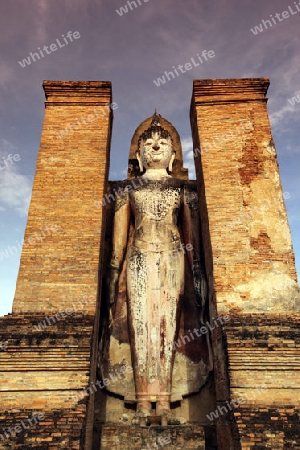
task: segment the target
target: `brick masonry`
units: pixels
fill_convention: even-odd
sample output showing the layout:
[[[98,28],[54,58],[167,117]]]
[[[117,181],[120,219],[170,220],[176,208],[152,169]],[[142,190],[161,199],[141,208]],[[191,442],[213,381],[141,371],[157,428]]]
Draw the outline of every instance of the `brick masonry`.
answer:
[[[0,449],[47,449],[98,450],[102,439],[102,448],[134,449],[158,439],[158,433],[172,433],[172,443],[166,449],[202,449],[206,439],[206,450],[216,449],[214,425],[217,430],[218,450],[232,449],[255,450],[265,448],[280,450],[299,448],[299,310],[297,303],[299,297],[293,252],[276,157],[266,106],[267,79],[236,79],[232,80],[195,80],[191,107],[191,118],[194,147],[199,149],[195,158],[206,269],[209,285],[211,324],[218,315],[229,314],[231,319],[223,329],[219,326],[212,331],[214,358],[214,380],[219,417],[203,429],[199,424],[165,429],[145,429],[123,424],[94,422],[94,395],[83,394],[83,389],[96,381],[96,370],[102,265],[105,257],[103,233],[105,222],[102,208],[97,207],[107,189],[112,114],[107,105],[112,102],[110,82],[48,81],[44,83],[46,98],[46,110],[37,167],[12,315],[0,319],[0,341],[5,343],[0,352]],[[17,432],[8,431],[38,413],[43,414],[43,420]]]
[[[102,200],[107,187],[112,120],[112,106],[111,83],[100,81],[45,81],[46,109],[27,224],[26,228],[12,315],[1,319],[1,340],[8,340],[7,349],[0,354],[0,381],[1,426],[4,431],[12,424],[16,426],[33,412],[44,413],[46,419],[34,427],[3,440],[0,435],[0,448],[77,449],[91,450],[94,415],[93,396],[86,395],[79,399],[77,394],[95,380],[98,343],[99,305],[99,293],[101,289],[101,270],[103,263],[101,252],[105,219],[102,208],[96,208],[95,203]],[[37,325],[43,321],[47,326],[39,330]]]
[[[110,107],[105,105],[112,103],[110,82],[68,82],[45,81],[44,86],[46,97],[46,109],[27,224],[13,308],[13,313],[41,311],[49,312],[55,309],[67,308],[84,296],[90,299],[84,306],[83,311],[94,314],[96,310],[99,265],[102,264],[100,252],[103,225],[102,208],[95,208],[95,201],[101,201],[105,192],[108,175],[112,112]]]
[[[6,316],[0,320],[1,340],[6,341],[6,349],[0,353],[0,403],[1,407],[0,418],[0,449],[46,449],[69,448],[75,450],[81,449],[85,441],[85,435],[90,397],[86,394],[83,388],[89,385],[89,379],[91,375],[91,345],[93,341],[94,317],[75,312],[68,317],[46,326],[42,331],[37,331],[36,326],[45,320],[45,314],[15,315]],[[29,426],[28,420],[35,414],[44,414],[44,419]],[[4,433],[10,426],[14,432]],[[15,432],[18,425],[23,429]]]
[[[102,429],[101,444],[101,450],[121,449],[126,450],[158,450],[163,448],[165,450],[205,450],[205,437],[204,428],[196,425],[192,426],[147,427],[144,428],[133,426],[104,425]]]
[[[271,311],[275,306],[277,311],[285,312],[287,305],[290,310],[296,306],[291,302],[297,290],[297,279],[291,238],[280,179],[276,153],[271,132],[266,105],[266,94],[269,82],[264,79],[195,80],[191,109],[191,117],[194,146],[202,151],[195,158],[198,186],[208,219],[205,231],[210,237],[205,240],[208,254],[211,246],[213,260],[208,265],[209,274],[214,268],[214,282],[219,310],[228,310],[234,308],[246,312]]]
[[[218,448],[251,450],[264,448],[281,449],[295,448],[299,440],[299,426],[298,422],[300,389],[299,364],[299,292],[292,245],[280,179],[276,153],[272,137],[266,105],[266,94],[269,84],[269,79],[195,80],[191,105],[191,119],[199,196],[206,268],[210,289],[210,318],[226,313],[232,318],[223,331],[219,327],[212,332],[214,359],[214,373],[219,417],[216,421],[217,426]],[[237,408],[229,409],[230,401],[242,398]]]

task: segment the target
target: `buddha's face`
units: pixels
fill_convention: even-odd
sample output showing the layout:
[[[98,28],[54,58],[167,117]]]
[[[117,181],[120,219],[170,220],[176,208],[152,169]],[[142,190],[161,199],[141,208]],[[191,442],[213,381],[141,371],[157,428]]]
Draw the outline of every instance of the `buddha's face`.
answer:
[[[172,143],[170,138],[165,138],[161,137],[160,133],[152,133],[152,137],[145,140],[141,142],[139,155],[143,166],[146,169],[150,168],[153,169],[165,169],[168,167],[172,157],[173,152],[172,149]]]

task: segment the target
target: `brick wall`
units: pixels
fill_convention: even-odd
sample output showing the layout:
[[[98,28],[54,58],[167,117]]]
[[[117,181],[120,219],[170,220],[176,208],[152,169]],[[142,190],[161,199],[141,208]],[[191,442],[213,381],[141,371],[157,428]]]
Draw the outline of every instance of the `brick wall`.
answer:
[[[269,84],[268,78],[257,79],[195,80],[191,108],[191,120],[199,197],[206,269],[209,282],[210,312],[211,321],[220,314],[229,314],[231,319],[223,330],[219,327],[212,331],[214,359],[214,375],[218,408],[217,431],[219,450],[272,448],[277,449],[294,448],[300,428],[294,430],[296,413],[299,409],[299,395],[300,385],[298,361],[299,293],[293,250],[280,179],[275,147],[273,142],[266,105],[266,94]],[[244,397],[244,402],[231,409],[231,402]],[[267,386],[262,392],[259,386]]]
[[[204,428],[198,425],[190,426],[146,427],[142,428],[139,426],[126,426],[109,424],[102,427],[101,446],[101,450],[108,450],[112,449],[121,450],[151,450],[163,448],[165,450],[205,450],[205,437]]]
[[[81,310],[94,314],[97,300],[99,263],[103,224],[102,209],[95,207],[95,202],[101,201],[105,192],[109,167],[109,157],[112,110],[107,104],[112,103],[110,82],[95,82],[45,81],[44,86],[46,97],[46,109],[27,224],[13,309],[14,313],[34,311],[43,311],[48,312],[56,308],[67,308],[84,296],[90,299]]]
[[[300,448],[300,315],[284,315],[272,314],[268,315],[254,314],[252,315],[236,315],[231,317],[231,321],[225,325],[224,331],[227,337],[227,348],[229,363],[230,385],[230,398],[236,402],[232,406],[243,449],[255,450],[261,448],[271,448],[275,450]],[[224,401],[223,406],[228,407]]]
[[[268,311],[275,307],[284,312],[287,306],[291,308],[295,307],[292,300],[297,288],[297,278],[290,232],[286,212],[275,150],[266,105],[266,94],[269,82],[264,79],[195,80],[191,109],[191,117],[194,146],[202,152],[195,157],[195,163],[199,190],[202,194],[208,217],[206,228],[211,246],[213,262],[214,282],[219,309],[226,310],[236,308],[246,312]],[[208,270],[212,274],[212,264]]]
[[[94,317],[75,312],[68,317],[52,322],[40,331],[36,327],[45,321],[45,315],[41,314],[19,315],[10,315],[0,319],[0,340],[6,343],[5,350],[0,352],[0,449],[18,448],[25,450],[29,448],[50,449],[62,448],[78,450],[84,448],[85,440],[85,433],[88,417],[88,406],[92,397],[83,390],[90,385],[91,369],[91,348],[93,344],[94,324]],[[28,422],[33,414],[39,414],[44,416],[43,420]],[[15,430],[16,426],[21,426],[21,430]],[[6,433],[9,427],[13,430]]]
[[[45,81],[46,109],[21,259],[13,307],[13,315],[1,320],[1,332],[8,337],[8,350],[1,353],[0,379],[1,383],[0,400],[2,429],[18,423],[31,412],[42,411],[46,416],[45,423],[40,423],[36,431],[27,431],[9,439],[4,448],[14,448],[15,443],[21,443],[16,448],[42,448],[91,449],[94,417],[94,395],[78,401],[76,394],[96,380],[96,371],[101,284],[103,260],[101,251],[104,238],[105,217],[101,208],[95,206],[104,196],[107,186],[112,118],[112,111],[117,105],[112,102],[110,82],[92,81]],[[38,327],[39,322],[43,322],[46,327]]]

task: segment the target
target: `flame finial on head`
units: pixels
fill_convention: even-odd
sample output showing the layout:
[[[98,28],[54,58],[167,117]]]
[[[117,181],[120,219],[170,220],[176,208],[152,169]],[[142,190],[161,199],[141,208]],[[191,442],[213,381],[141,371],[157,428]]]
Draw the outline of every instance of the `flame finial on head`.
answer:
[[[157,112],[156,108],[155,111],[152,117],[151,124],[149,128],[143,132],[138,141],[138,145],[139,147],[141,142],[147,140],[145,139],[151,138],[153,133],[159,133],[162,139],[163,138],[168,139],[168,138],[172,140],[170,135],[168,131],[163,128],[160,123],[160,121],[161,115],[157,113]]]
[[[151,126],[161,126],[160,123],[160,119],[161,115],[157,114],[157,111],[155,107],[155,111],[152,117]]]

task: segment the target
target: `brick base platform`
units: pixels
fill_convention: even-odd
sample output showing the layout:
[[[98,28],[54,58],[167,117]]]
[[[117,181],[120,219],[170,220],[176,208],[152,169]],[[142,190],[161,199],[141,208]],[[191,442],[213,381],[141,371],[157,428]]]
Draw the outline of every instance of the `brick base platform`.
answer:
[[[218,398],[217,409],[218,418],[211,423],[217,422],[219,450],[229,450],[228,441],[237,431],[238,435],[236,440],[234,450],[258,450],[268,448],[276,450],[300,449],[300,427],[299,423],[300,405],[299,373],[300,319],[299,314],[279,315],[281,314],[230,314],[231,321],[223,326],[223,331],[226,335],[226,350],[228,359],[230,382],[230,399]],[[221,385],[221,372],[215,367],[215,380]]]
[[[3,344],[0,354],[0,450],[16,449],[21,450],[56,450],[61,449],[78,450],[89,448],[85,435],[88,417],[87,410],[88,402],[92,400],[92,396],[84,395],[83,388],[89,385],[90,370],[90,350],[92,339],[94,318],[77,313],[53,323],[47,324],[44,314],[10,315],[0,318],[0,340]],[[37,329],[39,324],[45,321],[46,326],[41,330]]]
[[[158,450],[162,448],[165,450],[205,450],[205,438],[204,427],[194,425],[159,427],[144,427],[129,425],[108,424],[103,426],[101,432],[101,445],[98,450],[106,450]]]

